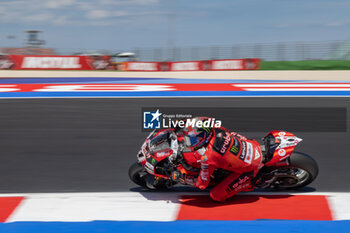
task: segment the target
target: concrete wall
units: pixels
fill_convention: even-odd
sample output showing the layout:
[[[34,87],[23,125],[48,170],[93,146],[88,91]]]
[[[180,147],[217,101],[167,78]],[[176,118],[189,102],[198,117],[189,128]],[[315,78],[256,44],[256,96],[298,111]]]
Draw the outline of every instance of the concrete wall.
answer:
[[[162,78],[184,78],[207,79],[253,79],[257,80],[261,79],[266,80],[317,80],[340,81],[350,81],[350,70],[322,71],[250,71],[200,71],[178,72],[127,72],[105,71],[28,71],[6,70],[0,70],[0,78],[17,77],[91,77],[139,77]]]

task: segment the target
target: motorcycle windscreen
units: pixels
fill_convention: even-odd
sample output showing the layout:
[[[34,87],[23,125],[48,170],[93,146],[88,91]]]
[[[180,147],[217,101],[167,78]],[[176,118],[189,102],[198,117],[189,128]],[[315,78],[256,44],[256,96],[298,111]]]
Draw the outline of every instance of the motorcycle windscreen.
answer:
[[[164,133],[159,135],[158,135],[150,140],[149,143],[149,149],[151,153],[153,153],[164,150],[169,149],[170,149],[170,140],[169,135],[168,133]]]

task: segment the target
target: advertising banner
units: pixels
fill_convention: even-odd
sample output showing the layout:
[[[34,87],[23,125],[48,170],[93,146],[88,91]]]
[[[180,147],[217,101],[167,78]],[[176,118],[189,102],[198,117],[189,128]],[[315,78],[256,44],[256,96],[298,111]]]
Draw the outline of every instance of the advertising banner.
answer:
[[[201,65],[201,61],[187,61],[183,62],[169,62],[169,65],[170,71],[197,71],[202,70]]]
[[[216,71],[223,70],[256,70],[260,68],[260,59],[227,59],[223,60],[210,60],[211,66],[210,70],[218,70]]]
[[[212,60],[190,61],[168,62],[126,62],[123,70],[130,71],[213,71],[236,70],[256,70],[260,68],[260,59],[227,59],[223,60]]]
[[[27,70],[112,70],[117,68],[111,62],[111,56],[64,56],[50,55],[46,56],[36,55],[12,55],[0,54],[0,69]],[[128,71],[206,71],[242,70],[256,70],[260,68],[260,59],[226,59],[224,60],[210,60],[192,61],[170,62],[127,62],[123,63],[123,70]]]
[[[110,56],[59,56],[53,55],[49,56],[27,55],[0,55],[0,69],[26,70],[102,70],[111,69]]]
[[[125,62],[124,65],[124,70],[127,71],[160,71],[160,62]]]

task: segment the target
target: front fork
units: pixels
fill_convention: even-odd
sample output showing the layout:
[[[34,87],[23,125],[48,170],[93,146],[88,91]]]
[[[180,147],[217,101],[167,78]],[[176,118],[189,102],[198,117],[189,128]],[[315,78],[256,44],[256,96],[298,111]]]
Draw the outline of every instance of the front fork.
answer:
[[[144,175],[146,176],[145,179],[147,188],[155,190],[156,189],[168,189],[172,188],[175,183],[170,179],[166,179],[161,177],[155,176],[147,173],[147,174]]]

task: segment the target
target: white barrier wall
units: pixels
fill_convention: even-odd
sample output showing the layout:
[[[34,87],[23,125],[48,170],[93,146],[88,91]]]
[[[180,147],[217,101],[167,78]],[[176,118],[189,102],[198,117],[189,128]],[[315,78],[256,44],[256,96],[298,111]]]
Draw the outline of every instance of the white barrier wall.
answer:
[[[40,77],[121,77],[166,78],[182,78],[205,79],[235,79],[274,80],[317,80],[340,81],[350,81],[350,70],[346,70],[316,71],[312,70],[308,71],[209,71],[167,72],[129,72],[107,71],[28,71],[6,70],[0,70],[0,78],[17,77],[27,78]]]

